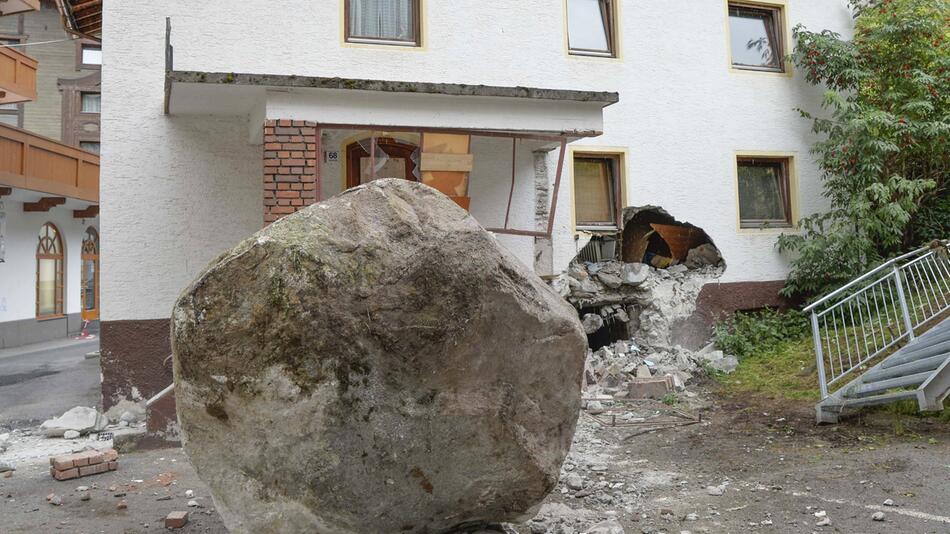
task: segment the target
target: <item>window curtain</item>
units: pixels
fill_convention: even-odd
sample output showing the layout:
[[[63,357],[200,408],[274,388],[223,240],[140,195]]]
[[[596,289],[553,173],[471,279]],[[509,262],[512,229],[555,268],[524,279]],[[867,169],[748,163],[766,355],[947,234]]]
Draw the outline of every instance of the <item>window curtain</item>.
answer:
[[[350,0],[350,32],[352,36],[359,37],[408,41],[413,39],[413,0]]]
[[[101,98],[100,94],[94,93],[84,93],[81,97],[81,111],[85,113],[101,113]]]
[[[742,220],[752,222],[770,221],[775,222],[785,222],[789,220],[788,205],[788,187],[780,165],[763,165],[749,164],[740,166],[740,212]]]
[[[614,224],[613,195],[613,182],[609,162],[604,160],[578,159],[574,161],[575,205],[575,215],[577,224],[609,225]]]

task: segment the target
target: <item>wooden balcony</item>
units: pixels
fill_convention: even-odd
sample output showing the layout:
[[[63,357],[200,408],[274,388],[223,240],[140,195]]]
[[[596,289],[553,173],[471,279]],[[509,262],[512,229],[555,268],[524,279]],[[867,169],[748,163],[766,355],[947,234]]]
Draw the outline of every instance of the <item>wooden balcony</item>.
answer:
[[[24,130],[0,124],[0,186],[13,187],[63,197],[98,203],[99,199],[99,156],[95,154],[36,135]]]
[[[37,95],[36,86],[36,78],[38,62],[34,59],[20,52],[16,48],[0,47],[0,104],[27,102],[35,100]],[[0,2],[0,6],[5,5]]]
[[[40,10],[41,0],[0,0],[0,16],[4,16],[27,12]]]

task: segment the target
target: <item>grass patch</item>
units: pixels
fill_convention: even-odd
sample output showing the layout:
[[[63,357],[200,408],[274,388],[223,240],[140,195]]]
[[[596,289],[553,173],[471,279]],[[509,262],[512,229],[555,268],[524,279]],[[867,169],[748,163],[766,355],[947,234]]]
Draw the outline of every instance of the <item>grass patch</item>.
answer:
[[[792,400],[806,400],[818,402],[820,396],[811,337],[801,337],[796,339],[777,342],[771,348],[758,350],[740,359],[740,364],[734,373],[727,375],[720,373],[713,375],[728,394],[760,394],[775,398],[782,398]]]

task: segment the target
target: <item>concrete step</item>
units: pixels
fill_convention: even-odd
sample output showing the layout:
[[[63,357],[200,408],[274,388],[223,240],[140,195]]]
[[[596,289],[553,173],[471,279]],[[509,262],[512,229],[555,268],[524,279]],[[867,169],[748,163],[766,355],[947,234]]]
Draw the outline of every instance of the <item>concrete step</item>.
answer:
[[[950,353],[945,354],[940,354],[885,368],[883,367],[870,370],[861,377],[861,382],[866,384],[888,379],[930,371],[937,369],[948,358],[950,358]]]

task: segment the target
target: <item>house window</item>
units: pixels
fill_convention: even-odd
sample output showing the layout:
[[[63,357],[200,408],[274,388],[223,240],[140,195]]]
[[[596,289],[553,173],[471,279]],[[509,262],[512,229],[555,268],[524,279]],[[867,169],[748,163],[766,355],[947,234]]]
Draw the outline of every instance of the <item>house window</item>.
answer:
[[[741,157],[737,161],[740,228],[788,228],[793,226],[790,174],[790,158],[763,158]]]
[[[733,67],[740,69],[780,72],[785,72],[783,18],[781,8],[729,2],[729,17],[731,60]]]
[[[36,313],[39,318],[59,316],[63,314],[63,274],[64,252],[62,240],[58,229],[51,223],[45,223],[41,229],[36,253],[37,269],[37,284],[36,288],[37,300]]]
[[[573,55],[580,55],[610,57],[616,57],[616,49],[615,38],[616,28],[614,0],[567,0],[568,41],[569,53]]]
[[[82,149],[96,154],[100,154],[100,142],[94,141],[81,141],[79,144]]]
[[[398,45],[403,46],[421,46],[420,29],[421,24],[420,11],[420,0],[345,0],[346,42]]]
[[[97,69],[101,68],[102,62],[102,49],[100,44],[93,44],[86,42],[79,42],[77,53],[77,70],[82,69]]]
[[[619,160],[618,156],[582,155],[574,156],[573,167],[575,224],[579,228],[619,228],[619,211],[620,185]]]
[[[100,113],[101,109],[101,93],[81,93],[81,112],[86,113]]]

